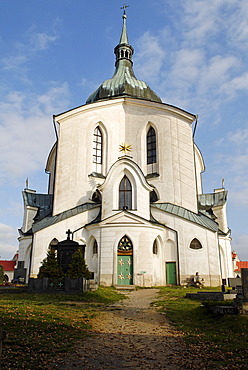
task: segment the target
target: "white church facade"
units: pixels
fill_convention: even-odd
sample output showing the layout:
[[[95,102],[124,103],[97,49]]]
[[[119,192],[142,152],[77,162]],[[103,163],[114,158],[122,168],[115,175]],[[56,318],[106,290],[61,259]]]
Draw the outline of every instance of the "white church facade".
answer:
[[[88,99],[84,105],[55,116],[54,121],[60,129],[55,131],[57,139],[48,157],[46,171],[49,175],[48,194],[40,194],[28,189],[23,190],[24,206],[24,217],[19,239],[19,251],[17,275],[24,277],[27,283],[29,277],[36,277],[40,266],[50,247],[66,238],[66,230],[71,229],[73,240],[85,247],[85,259],[89,270],[93,272],[96,283],[109,286],[116,285],[158,286],[183,284],[198,271],[206,286],[220,286],[227,277],[233,277],[230,230],[227,225],[226,210],[227,192],[223,187],[210,194],[203,194],[201,174],[205,169],[203,158],[194,141],[193,132],[196,116],[181,109],[164,103],[149,87],[146,83],[137,79],[134,74],[132,61],[133,49],[129,43],[126,28],[126,16],[124,11],[123,26],[120,41],[114,50],[116,55],[115,72],[112,78],[105,81]]]

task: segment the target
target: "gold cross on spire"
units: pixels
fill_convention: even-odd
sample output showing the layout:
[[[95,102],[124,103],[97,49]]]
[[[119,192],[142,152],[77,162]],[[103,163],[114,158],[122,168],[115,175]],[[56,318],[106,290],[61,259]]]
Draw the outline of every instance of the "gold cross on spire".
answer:
[[[120,8],[124,10],[124,15],[126,15],[126,8],[130,6],[126,5],[126,3],[124,3],[123,7]]]

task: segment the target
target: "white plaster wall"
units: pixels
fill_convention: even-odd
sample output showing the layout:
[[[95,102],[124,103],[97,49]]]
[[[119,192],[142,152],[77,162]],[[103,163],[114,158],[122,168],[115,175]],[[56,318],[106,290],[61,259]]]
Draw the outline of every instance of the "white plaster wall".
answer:
[[[228,226],[227,222],[227,218],[226,203],[224,205],[216,207],[213,207],[213,210],[214,214],[217,218],[216,222],[218,222],[220,230],[224,232],[225,233],[227,233],[229,229]]]
[[[150,192],[154,189],[150,186],[149,186],[143,174],[140,169],[131,159],[126,156],[119,159],[111,168],[103,185],[98,188],[102,193],[102,219],[104,219],[111,216],[117,212],[119,212],[119,185],[124,175],[126,175],[130,181],[132,186],[132,213],[148,220],[150,216]]]
[[[217,286],[221,285],[220,262],[219,258],[218,241],[217,233],[207,229],[201,226],[176,216],[169,214],[157,209],[152,208],[152,215],[160,222],[171,228],[177,232],[178,238],[179,267],[181,284],[188,278],[198,272],[202,278],[204,278],[206,286]],[[195,238],[197,238],[204,248],[197,250],[193,250],[189,248],[191,241]]]
[[[125,143],[132,145],[131,157],[141,168],[145,175],[147,171],[146,160],[146,139],[147,125],[152,124],[156,128],[158,144],[159,176],[154,182],[160,194],[162,201],[175,203],[196,212],[196,187],[193,146],[191,126],[194,117],[178,109],[161,104],[125,98],[101,102],[98,102],[80,107],[59,116],[57,120],[60,124],[60,134],[58,144],[54,207],[54,215],[83,203],[89,199],[92,189],[88,175],[96,170],[92,161],[93,150],[92,146],[94,129],[99,123],[104,129],[106,148],[104,155],[103,174],[105,175],[113,164],[120,158],[119,145]]]
[[[230,235],[226,235],[228,236],[219,236],[219,246],[220,248],[221,262],[222,278],[225,279],[232,277],[231,278],[235,276],[233,267],[232,254],[231,238]]]
[[[162,228],[146,223],[143,219],[143,223],[130,219],[123,224],[121,217],[119,221],[115,217],[112,224],[111,220],[101,224],[100,229],[95,225],[91,225],[88,227],[89,233],[89,237],[94,236],[98,242],[99,252],[98,251],[99,265],[99,283],[103,285],[117,285],[117,248],[120,240],[125,234],[129,237],[133,244],[133,264],[134,284],[143,286],[162,285],[165,283],[164,278],[164,274],[160,271],[163,255],[159,252],[156,267],[160,268],[157,271],[156,279],[154,281],[154,266],[153,243],[158,236],[162,239],[164,232]]]
[[[18,258],[19,261],[25,261],[25,267],[27,267],[27,262],[28,264],[27,257],[27,251],[32,243],[32,236],[30,235],[28,236],[20,236],[18,239],[19,243]]]
[[[201,194],[203,193],[202,182],[202,174],[205,170],[205,167],[202,155],[198,147],[194,143],[195,162],[196,176],[197,194]]]
[[[36,216],[38,209],[39,208],[27,206],[24,206],[24,214],[22,230],[24,233],[28,231],[29,231],[32,226],[34,217]]]
[[[55,238],[59,241],[64,241],[67,237],[66,232],[69,228],[73,233],[73,231],[82,227],[95,219],[99,211],[99,207],[79,214],[73,217],[68,218],[62,221],[34,233],[33,244],[32,263],[32,267],[30,273],[30,277],[36,277],[38,273],[41,262],[46,258],[49,245],[51,241]],[[73,240],[79,242],[80,246],[84,244],[84,240],[81,240],[82,233],[80,229],[74,236]]]
[[[14,276],[14,271],[4,271],[4,275],[7,275],[8,277],[8,282],[11,282],[13,280]]]
[[[53,194],[55,177],[55,173],[56,157],[56,149],[57,147],[56,142],[49,154],[45,171],[49,174],[48,190],[48,194]]]

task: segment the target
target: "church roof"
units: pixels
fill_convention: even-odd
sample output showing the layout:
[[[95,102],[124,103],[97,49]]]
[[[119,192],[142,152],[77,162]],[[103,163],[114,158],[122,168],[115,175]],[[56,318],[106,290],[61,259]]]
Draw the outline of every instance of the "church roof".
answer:
[[[198,195],[198,201],[199,209],[200,209],[204,210],[212,207],[221,206],[225,204],[227,200],[227,196],[228,192],[224,190],[222,191],[214,193],[204,194],[202,194]]]
[[[114,98],[122,96],[126,96],[148,100],[158,102],[162,102],[156,93],[143,81],[137,79],[133,71],[133,65],[132,58],[134,51],[133,47],[129,44],[126,26],[126,15],[124,9],[123,20],[123,26],[119,44],[115,47],[114,52],[116,56],[115,70],[114,74],[112,78],[104,81],[99,87],[99,88],[90,95],[86,102],[86,104],[106,99]]]
[[[39,220],[42,219],[52,213],[52,209],[53,195],[49,194],[37,194],[36,192],[30,191],[27,188],[24,192],[23,190],[23,196],[26,207],[27,206],[38,208],[38,211],[35,217],[35,220]]]
[[[36,232],[54,224],[81,213],[93,208],[99,208],[99,204],[93,203],[87,203],[80,205],[71,209],[54,216],[46,217],[39,221],[34,223],[32,227],[32,232]]]
[[[170,213],[177,216],[185,219],[189,221],[197,224],[203,227],[211,230],[215,232],[219,231],[218,230],[218,224],[208,217],[200,213],[197,214],[190,211],[182,207],[168,203],[153,203],[152,206],[168,213]]]

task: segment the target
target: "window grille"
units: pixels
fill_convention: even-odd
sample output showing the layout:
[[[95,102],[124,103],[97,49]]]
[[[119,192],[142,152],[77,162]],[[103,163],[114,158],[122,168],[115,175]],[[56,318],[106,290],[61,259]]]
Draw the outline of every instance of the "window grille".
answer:
[[[202,246],[198,239],[194,238],[191,242],[190,245],[190,249],[192,249],[197,250],[202,248]]]
[[[127,177],[126,174],[121,181],[119,187],[119,209],[132,209],[132,188],[131,183]]]
[[[101,131],[99,127],[96,127],[94,131],[93,146],[93,163],[102,164],[102,135]]]
[[[153,127],[150,127],[150,128],[147,134],[147,164],[157,163],[156,162],[156,135],[155,131]]]

